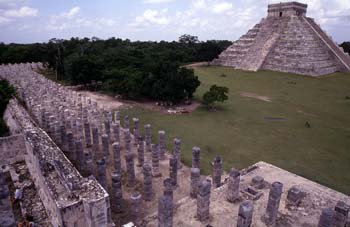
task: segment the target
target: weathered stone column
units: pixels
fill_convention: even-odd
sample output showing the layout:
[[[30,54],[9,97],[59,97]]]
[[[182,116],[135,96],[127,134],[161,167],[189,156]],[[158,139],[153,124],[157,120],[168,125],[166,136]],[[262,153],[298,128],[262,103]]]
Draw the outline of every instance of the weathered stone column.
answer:
[[[75,150],[74,137],[72,132],[70,130],[67,134],[68,147],[68,151],[67,155],[71,162],[75,163],[76,161],[76,154]]]
[[[159,141],[159,154],[160,160],[165,160],[165,152],[166,148],[165,141],[165,131],[158,131]]]
[[[172,200],[173,198],[174,184],[172,179],[171,178],[167,178],[163,181],[164,191],[164,196],[169,196]]]
[[[127,186],[130,187],[134,187],[136,182],[135,181],[135,172],[134,161],[134,157],[132,153],[131,152],[127,152],[125,155],[126,160],[127,178]]]
[[[90,123],[88,121],[84,121],[84,129],[85,139],[86,145],[87,147],[91,147],[92,143],[91,136]]]
[[[126,115],[124,117],[124,121],[123,128],[125,129],[129,129],[130,128],[129,117],[130,116]]]
[[[111,129],[109,120],[107,119],[105,119],[104,123],[105,135],[106,133],[109,137],[110,135],[110,130],[111,132],[110,128]]]
[[[209,218],[210,197],[211,189],[211,182],[207,180],[200,182],[197,198],[197,217],[200,222],[204,222],[208,220]]]
[[[107,186],[106,171],[106,163],[104,159],[101,159],[96,162],[97,168],[97,179],[98,181],[105,190],[107,190]]]
[[[136,166],[143,166],[144,162],[144,142],[142,137],[140,136],[138,140],[139,145],[138,146],[138,165]]]
[[[94,126],[93,126],[92,130],[93,144],[93,150],[96,156],[97,153],[98,155],[99,153],[99,136],[98,127]]]
[[[139,132],[139,119],[137,118],[133,118],[134,127],[133,131],[134,141],[134,145],[138,145],[138,141],[140,133]]]
[[[268,202],[266,211],[264,219],[265,219],[265,223],[268,225],[274,225],[277,218],[280,201],[282,193],[283,184],[279,182],[274,182],[273,184],[272,182],[271,188],[269,194]]]
[[[112,146],[114,159],[114,164],[115,172],[119,174],[121,174],[121,164],[120,149],[121,151],[120,146],[120,144],[118,142],[114,142]]]
[[[240,196],[240,172],[237,170],[233,168],[232,168],[229,174],[227,190],[227,200],[230,202],[235,202],[239,200]]]
[[[146,124],[144,127],[145,131],[145,135],[146,149],[147,152],[151,152],[152,151],[151,146],[151,126],[150,124]]]
[[[83,143],[81,139],[79,139],[75,141],[75,146],[77,161],[77,168],[80,172],[81,171],[84,169],[84,156]]]
[[[10,192],[8,186],[8,185],[3,182],[0,186],[0,214],[1,212],[0,226],[7,227],[17,226],[16,224],[15,219],[11,205],[10,196]],[[1,169],[0,171],[1,173]]]
[[[193,147],[192,152],[192,168],[200,168],[200,148],[198,147]]]
[[[119,124],[120,122],[120,112],[119,111],[115,111],[114,114],[114,122]]]
[[[198,168],[191,168],[191,177],[190,194],[191,198],[197,198],[198,190],[199,190],[200,176],[200,169]]]
[[[55,121],[54,124],[54,134],[55,142],[57,145],[57,146],[61,147],[62,145],[62,139],[61,135],[60,126],[58,121]]]
[[[112,123],[113,132],[113,136],[114,142],[119,142],[120,144],[120,125],[117,123],[113,124]]]
[[[127,152],[131,152],[131,139],[130,130],[127,128],[128,129],[124,129],[124,134],[125,148]]]
[[[240,204],[238,215],[237,223],[237,227],[250,227],[252,223],[253,211],[253,202],[248,200],[249,201],[244,201],[244,202]]]
[[[172,199],[169,197],[164,195],[160,197],[158,203],[158,227],[172,227],[173,225],[173,209],[174,211],[173,203]]]
[[[221,185],[222,168],[222,160],[221,156],[216,156],[214,160],[213,167],[213,184],[214,188],[220,187]]]
[[[318,227],[333,227],[332,222],[334,212],[333,209],[329,208],[324,208],[326,209],[322,209],[322,212],[319,220]]]
[[[107,134],[104,134],[100,137],[102,138],[102,145],[103,155],[105,159],[108,159],[109,155],[109,138]]]
[[[65,125],[61,125],[60,128],[61,139],[62,143],[61,148],[64,153],[67,154],[67,153],[69,149],[68,144],[68,140],[66,132],[66,128]]]
[[[142,197],[140,193],[136,192],[135,192],[131,194],[130,199],[130,212],[131,218],[133,222],[136,226],[141,226],[143,217],[142,216]]]
[[[152,147],[152,173],[153,177],[160,177],[163,175],[160,173],[159,164],[159,150],[157,145],[153,144],[151,145]]]
[[[181,140],[177,138],[175,138],[174,141],[173,155],[176,157],[177,161],[177,168],[180,169],[182,168],[181,157]]]
[[[334,213],[332,219],[332,227],[343,227],[345,226],[348,219],[349,214],[350,206],[345,203],[346,202],[340,201],[336,204],[334,211]]]
[[[169,160],[169,175],[172,180],[173,180],[174,186],[178,185],[177,184],[177,161],[176,157],[172,156]]]
[[[85,171],[87,175],[92,175],[94,172],[94,163],[92,154],[91,150],[88,150],[84,152],[84,156],[85,164],[86,168]]]
[[[118,173],[117,172],[113,172],[111,175],[112,179],[112,201],[115,207],[117,213],[122,211],[122,204],[123,200],[122,193],[122,188],[121,175]]]
[[[152,201],[154,193],[153,194],[152,179],[152,167],[147,163],[146,162],[143,166],[142,173],[143,171],[143,180],[144,178],[143,185],[143,197],[145,201]]]

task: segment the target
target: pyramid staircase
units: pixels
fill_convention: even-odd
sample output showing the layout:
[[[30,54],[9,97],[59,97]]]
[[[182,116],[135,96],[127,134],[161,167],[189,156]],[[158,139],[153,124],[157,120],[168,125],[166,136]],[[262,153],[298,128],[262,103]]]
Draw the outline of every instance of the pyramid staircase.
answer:
[[[237,41],[220,54],[218,58],[213,60],[212,64],[217,65],[233,67],[237,69],[256,71],[261,69],[268,70],[286,72],[314,76],[318,76],[333,73],[339,71],[350,71],[350,57],[328,37],[324,31],[315,23],[313,19],[305,16],[295,14],[281,17],[271,16],[263,19]]]

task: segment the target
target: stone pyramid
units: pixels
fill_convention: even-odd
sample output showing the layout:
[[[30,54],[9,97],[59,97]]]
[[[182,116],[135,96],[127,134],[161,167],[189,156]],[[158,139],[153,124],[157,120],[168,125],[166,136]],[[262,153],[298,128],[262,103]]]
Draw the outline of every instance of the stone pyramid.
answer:
[[[307,5],[295,2],[268,5],[268,16],[264,18],[244,35],[219,55],[218,59],[214,59],[212,63],[214,65],[227,66],[249,71],[268,70],[286,72],[314,76],[318,76],[333,73],[339,71],[350,71],[350,57],[337,45],[332,40],[320,27],[312,18],[306,17]]]

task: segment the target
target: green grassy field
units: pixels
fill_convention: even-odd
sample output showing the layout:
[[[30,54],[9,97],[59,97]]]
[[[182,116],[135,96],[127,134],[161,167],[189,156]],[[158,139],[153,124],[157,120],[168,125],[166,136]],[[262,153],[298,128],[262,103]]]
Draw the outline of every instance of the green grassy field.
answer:
[[[172,138],[177,137],[183,139],[182,159],[187,164],[191,164],[191,150],[193,146],[198,146],[202,149],[201,158],[201,167],[202,173],[211,174],[210,163],[217,154],[223,155],[225,171],[232,167],[243,168],[262,160],[345,193],[350,194],[350,98],[350,74],[336,74],[319,78],[314,78],[297,75],[265,71],[256,73],[240,71],[222,67],[205,67],[195,69],[195,73],[202,83],[195,95],[196,99],[200,100],[203,94],[213,84],[229,87],[230,91],[228,101],[218,107],[219,111],[209,111],[203,107],[189,115],[166,115],[135,107],[131,109],[123,110],[122,115],[126,114],[139,117],[142,124],[147,123],[152,124],[154,137],[159,129],[166,129],[169,149]],[[250,92],[262,96],[270,97],[272,102],[268,102],[241,96],[241,92]],[[310,122],[311,128],[304,127],[306,122]],[[268,118],[280,118],[283,120],[272,120]],[[223,72],[227,77],[222,77]]]

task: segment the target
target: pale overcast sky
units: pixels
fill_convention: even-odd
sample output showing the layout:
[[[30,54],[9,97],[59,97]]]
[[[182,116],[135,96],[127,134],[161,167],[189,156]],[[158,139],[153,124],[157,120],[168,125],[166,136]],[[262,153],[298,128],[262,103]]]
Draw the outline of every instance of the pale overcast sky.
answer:
[[[50,38],[93,37],[105,38],[113,37],[128,38],[132,40],[177,40],[180,35],[189,34],[198,36],[200,40],[217,39],[235,40],[245,33],[257,23],[266,16],[267,4],[281,2],[281,0],[130,0],[124,1],[118,0],[5,0],[0,0],[0,42],[8,43],[13,42],[20,43],[47,42]],[[350,0],[303,0],[302,3],[308,4],[308,16],[315,18],[317,23],[321,24],[322,28],[338,42],[350,41]]]

